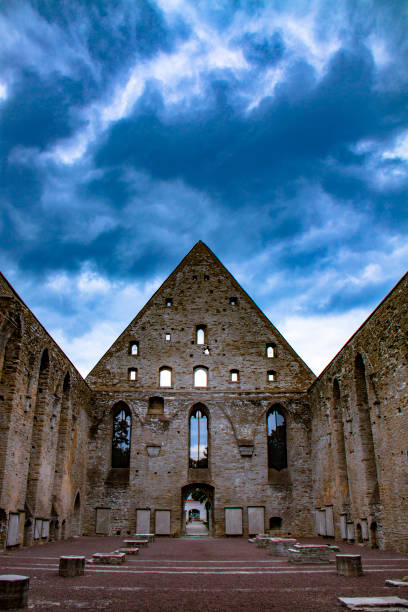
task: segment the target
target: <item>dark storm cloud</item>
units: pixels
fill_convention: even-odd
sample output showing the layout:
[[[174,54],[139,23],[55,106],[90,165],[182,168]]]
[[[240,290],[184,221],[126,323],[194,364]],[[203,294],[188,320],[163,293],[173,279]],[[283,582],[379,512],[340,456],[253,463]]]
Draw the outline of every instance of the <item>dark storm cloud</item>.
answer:
[[[269,308],[298,303],[302,313],[330,313],[370,304],[384,293],[404,258],[403,246],[407,220],[408,148],[408,74],[407,17],[400,2],[300,2],[186,2],[175,9],[167,2],[39,2],[7,2],[0,6],[0,193],[1,263],[32,279],[72,287],[60,308],[79,317],[75,302],[75,280],[87,274],[101,275],[95,283],[127,283],[163,277],[199,238],[205,240],[225,262],[235,264],[245,286]],[[99,305],[99,298],[90,298],[88,315]],[[50,290],[50,309],[58,310],[58,301]],[[274,292],[279,280],[280,294]]]

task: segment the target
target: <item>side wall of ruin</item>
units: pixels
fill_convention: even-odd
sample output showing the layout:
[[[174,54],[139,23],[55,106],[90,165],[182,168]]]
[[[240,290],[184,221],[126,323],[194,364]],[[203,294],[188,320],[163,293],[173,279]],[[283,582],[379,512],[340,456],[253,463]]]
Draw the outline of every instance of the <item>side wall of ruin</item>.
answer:
[[[334,516],[334,535],[339,538],[371,543],[372,546],[408,552],[408,416],[407,382],[408,378],[408,275],[404,276],[391,293],[385,299],[333,360],[311,387],[309,394],[313,411],[312,430],[312,455],[313,495],[317,532],[323,535],[330,527],[330,513]]]
[[[87,441],[89,429],[90,390],[78,372],[29,310],[0,278],[2,285],[0,295],[0,491],[0,548],[62,538],[80,533],[86,494]]]

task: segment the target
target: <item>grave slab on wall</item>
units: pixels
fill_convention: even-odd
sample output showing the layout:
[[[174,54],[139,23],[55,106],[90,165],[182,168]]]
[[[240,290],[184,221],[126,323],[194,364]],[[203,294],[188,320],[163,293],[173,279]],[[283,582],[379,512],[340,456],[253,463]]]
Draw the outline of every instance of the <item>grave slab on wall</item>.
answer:
[[[334,526],[333,511],[333,507],[328,505],[325,509],[325,517],[326,535],[329,536],[334,537]]]
[[[19,514],[15,513],[10,513],[9,517],[7,537],[7,541],[6,546],[14,546],[18,544],[19,526]]]
[[[155,533],[158,535],[170,535],[170,510],[156,510],[155,515]]]
[[[150,509],[136,509],[136,533],[141,534],[150,533],[150,516],[151,512]]]
[[[263,506],[248,506],[248,534],[251,535],[261,534],[264,533],[265,526],[265,510]]]
[[[109,535],[110,531],[110,518],[111,508],[96,508],[96,526],[95,530],[97,535]]]
[[[43,538],[48,538],[49,536],[49,520],[44,520],[42,521],[41,536]]]
[[[40,539],[42,530],[42,519],[35,519],[34,530],[34,540],[36,540]]]
[[[242,508],[225,508],[225,531],[226,535],[242,535],[243,531],[242,514]]]

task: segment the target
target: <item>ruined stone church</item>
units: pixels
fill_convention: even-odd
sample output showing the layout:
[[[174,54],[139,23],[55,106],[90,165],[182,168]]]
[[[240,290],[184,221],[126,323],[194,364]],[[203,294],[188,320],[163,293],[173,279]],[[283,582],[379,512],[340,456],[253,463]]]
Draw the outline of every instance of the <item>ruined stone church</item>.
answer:
[[[331,537],[408,553],[408,356],[407,273],[317,378],[207,246],[197,243],[84,379],[3,276],[0,281],[0,549],[83,535],[124,535],[149,532],[176,537],[186,534],[185,502],[194,490],[200,490],[206,499],[209,532],[215,536],[243,536],[267,532],[279,535]]]

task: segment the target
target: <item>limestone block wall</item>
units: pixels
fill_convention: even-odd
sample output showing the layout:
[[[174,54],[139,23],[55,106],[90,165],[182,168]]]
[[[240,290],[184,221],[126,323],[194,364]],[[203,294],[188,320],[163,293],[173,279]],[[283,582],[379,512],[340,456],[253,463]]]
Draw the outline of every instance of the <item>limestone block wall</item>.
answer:
[[[309,394],[313,412],[312,427],[312,453],[313,495],[315,510],[333,506],[335,533],[338,538],[342,536],[341,522],[346,521],[354,527],[349,534],[360,540],[385,548],[408,552],[408,395],[407,391],[408,369],[408,306],[407,293],[408,277],[406,274],[312,385]]]
[[[11,546],[50,538],[68,537],[74,531],[80,531],[80,520],[86,495],[86,469],[91,393],[81,376],[34,316],[4,279],[0,278],[0,476],[0,518],[1,522],[0,547],[4,547],[8,539]],[[13,533],[8,533],[10,517]],[[74,520],[75,498],[76,512]]]
[[[282,517],[281,532],[285,534],[307,535],[313,532],[311,507],[310,470],[309,409],[303,398],[286,395],[249,394],[245,397],[224,393],[218,395],[202,392],[185,394],[164,393],[164,411],[162,415],[148,414],[148,396],[140,394],[124,393],[119,397],[131,410],[132,418],[130,470],[111,470],[112,410],[118,399],[116,393],[99,393],[96,400],[95,421],[90,441],[86,529],[87,534],[95,534],[98,508],[110,508],[108,533],[126,535],[136,530],[136,509],[148,508],[151,512],[150,530],[155,531],[155,511],[171,510],[171,535],[183,534],[184,515],[183,504],[187,497],[186,486],[193,483],[209,486],[212,493],[212,533],[218,536],[225,535],[225,508],[242,508],[243,534],[248,534],[248,507],[264,507],[264,529],[268,529],[270,517]],[[266,413],[271,406],[279,404],[285,414],[287,425],[288,468],[280,471],[268,470],[266,426]],[[205,407],[209,418],[209,469],[189,469],[189,417],[192,407],[198,403]],[[252,455],[242,456],[239,448],[243,432],[253,444]],[[149,456],[149,447],[160,448],[158,456]]]
[[[112,532],[134,530],[136,508],[151,508],[153,517],[155,509],[171,510],[171,533],[178,534],[182,528],[182,488],[197,482],[206,483],[213,499],[213,531],[219,536],[225,532],[225,507],[242,508],[243,532],[247,532],[248,506],[265,507],[265,529],[269,524],[269,518],[282,517],[282,530],[299,534],[311,532],[310,513],[309,410],[304,398],[314,375],[204,243],[197,244],[115,342],[86,378],[96,397],[93,433],[90,443],[88,533],[94,533],[97,507],[109,506]],[[111,472],[112,409],[119,400],[124,401],[132,414],[131,458],[127,484],[123,484],[124,472]],[[286,418],[289,467],[285,470],[268,472],[266,428],[267,409],[279,404]],[[203,404],[209,420],[209,470],[188,469],[190,410],[199,402]],[[148,411],[149,396],[164,399],[163,414]],[[207,373],[207,385],[195,386],[194,370],[202,367]],[[164,386],[159,385],[161,368],[171,369],[171,380]],[[158,457],[149,455],[149,447],[161,448]],[[199,338],[198,329],[203,331],[204,338]]]

